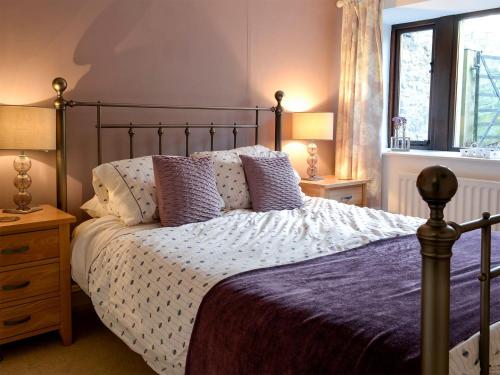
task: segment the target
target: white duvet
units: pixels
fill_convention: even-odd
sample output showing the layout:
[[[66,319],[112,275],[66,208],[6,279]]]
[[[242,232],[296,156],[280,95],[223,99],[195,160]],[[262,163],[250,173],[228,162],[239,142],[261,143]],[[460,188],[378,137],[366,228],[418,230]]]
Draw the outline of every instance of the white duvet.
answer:
[[[182,374],[185,367],[188,347],[197,311],[204,296],[217,282],[232,275],[255,269],[292,263],[351,249],[376,240],[414,233],[423,220],[365,208],[360,208],[319,198],[306,198],[304,207],[296,210],[259,213],[246,210],[234,210],[207,222],[191,224],[175,228],[163,228],[155,224],[126,227],[111,215],[82,224],[76,231],[76,237],[72,244],[72,276],[91,298],[96,311],[104,323],[133,350],[142,355],[145,361],[158,373]],[[479,373],[474,361],[477,356],[477,336],[450,352],[452,373]],[[492,343],[498,335],[493,332]],[[465,349],[470,355],[463,355]]]

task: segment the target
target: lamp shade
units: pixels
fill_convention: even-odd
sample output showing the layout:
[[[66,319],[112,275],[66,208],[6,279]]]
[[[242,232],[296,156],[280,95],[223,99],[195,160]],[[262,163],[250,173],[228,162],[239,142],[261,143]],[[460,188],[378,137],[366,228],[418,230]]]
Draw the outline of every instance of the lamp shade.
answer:
[[[292,138],[298,140],[333,140],[334,113],[329,112],[297,112],[292,114]]]
[[[6,105],[0,105],[0,149],[9,150],[17,150],[21,151],[28,150],[56,150],[56,132],[55,109],[37,107]]]

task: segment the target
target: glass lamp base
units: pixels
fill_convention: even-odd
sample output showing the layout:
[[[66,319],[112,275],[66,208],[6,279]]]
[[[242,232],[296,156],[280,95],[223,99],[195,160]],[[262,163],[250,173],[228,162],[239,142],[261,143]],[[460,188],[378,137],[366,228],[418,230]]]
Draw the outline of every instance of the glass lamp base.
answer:
[[[307,172],[308,177],[307,180],[312,181],[314,181],[322,179],[322,178],[318,176],[318,172],[317,163],[318,162],[317,151],[318,149],[316,144],[312,143],[308,144],[307,149],[309,155],[307,159],[307,165],[308,163]]]
[[[31,194],[26,190],[31,186],[32,180],[28,173],[31,167],[31,161],[27,155],[24,152],[16,157],[13,164],[14,168],[18,173],[14,180],[14,184],[18,191],[13,197],[13,201],[17,207],[16,209],[7,209],[3,210],[4,213],[19,214],[27,214],[41,210],[43,208],[37,207],[29,208],[32,199]]]
[[[19,209],[4,209],[3,211],[4,213],[17,214],[27,214],[39,211],[43,209],[42,207],[31,207],[33,208]]]

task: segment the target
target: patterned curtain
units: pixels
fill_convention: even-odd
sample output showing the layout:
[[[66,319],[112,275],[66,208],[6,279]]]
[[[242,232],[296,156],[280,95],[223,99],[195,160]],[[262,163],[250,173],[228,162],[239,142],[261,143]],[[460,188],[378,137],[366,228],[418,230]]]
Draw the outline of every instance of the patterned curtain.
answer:
[[[336,134],[336,176],[341,179],[362,178],[368,178],[372,181],[368,186],[368,202],[371,207],[380,207],[381,195],[380,189],[381,183],[381,138],[380,133],[382,124],[383,104],[382,63],[382,0],[344,0],[342,23],[341,69],[338,116]]]

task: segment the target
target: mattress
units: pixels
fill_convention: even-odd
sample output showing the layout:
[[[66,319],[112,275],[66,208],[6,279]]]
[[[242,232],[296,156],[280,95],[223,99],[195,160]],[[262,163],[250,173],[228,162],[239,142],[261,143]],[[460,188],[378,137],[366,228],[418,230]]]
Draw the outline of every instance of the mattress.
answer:
[[[146,362],[158,373],[179,374],[184,373],[188,348],[198,309],[204,297],[213,286],[230,276],[253,270],[294,263],[356,248],[378,240],[415,233],[422,220],[365,208],[361,208],[319,198],[306,198],[304,207],[295,210],[260,213],[244,210],[234,210],[207,222],[190,224],[175,228],[163,228],[155,224],[127,227],[111,215],[82,224],[78,229],[72,243],[72,273],[75,280],[90,297],[101,320],[134,351],[142,355]],[[456,363],[464,360],[458,350]],[[472,338],[469,343],[472,351],[475,344]]]

